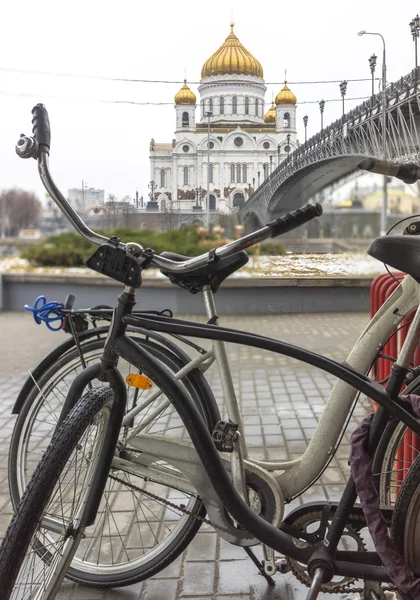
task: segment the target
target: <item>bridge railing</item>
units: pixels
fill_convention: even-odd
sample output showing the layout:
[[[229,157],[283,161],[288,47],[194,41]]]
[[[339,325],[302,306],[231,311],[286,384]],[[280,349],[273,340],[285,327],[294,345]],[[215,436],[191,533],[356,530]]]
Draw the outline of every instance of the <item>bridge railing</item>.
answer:
[[[330,155],[332,151],[345,153],[351,150],[356,151],[352,146],[353,132],[367,121],[377,121],[382,113],[382,106],[383,98],[381,92],[376,94],[321,130],[302,144],[283,161],[260,185],[250,197],[246,204],[248,204],[260,194],[263,189],[270,189],[278,184],[279,177],[284,180],[295,171],[308,164],[308,158],[321,159],[323,154],[322,149],[329,150],[325,155]],[[409,98],[420,93],[420,66],[395,82],[390,83],[386,90],[386,110],[392,109]],[[360,152],[368,151],[366,135]],[[379,152],[379,146],[377,142],[374,151]],[[360,143],[361,139],[356,140]]]

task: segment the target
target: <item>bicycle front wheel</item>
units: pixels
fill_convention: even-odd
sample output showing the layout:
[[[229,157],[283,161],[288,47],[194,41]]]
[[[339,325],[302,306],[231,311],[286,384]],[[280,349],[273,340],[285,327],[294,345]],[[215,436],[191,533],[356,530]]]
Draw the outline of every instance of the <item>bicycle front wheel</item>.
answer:
[[[130,585],[154,575],[173,561],[190,543],[200,526],[205,513],[202,501],[194,494],[176,490],[159,482],[146,481],[147,475],[138,475],[135,464],[131,472],[112,472],[107,483],[95,526],[87,529],[83,542],[75,554],[68,573],[69,578],[85,585],[104,588]],[[9,458],[10,484],[13,501],[17,505],[25,487],[53,432],[70,384],[81,369],[80,359],[75,349],[53,364],[33,389],[20,413],[14,430]],[[134,463],[137,457],[133,451],[125,452],[125,440],[135,427],[143,433],[157,433],[166,437],[188,439],[181,419],[158,385],[152,382],[151,389],[128,388],[128,408],[141,405],[141,410],[127,427],[120,432],[119,452]],[[220,418],[216,403],[201,372],[195,369],[181,379],[182,385],[197,405],[210,431]],[[171,371],[175,373],[185,365],[186,360],[159,344],[143,339],[137,341]],[[83,352],[87,365],[97,362],[102,354],[103,340],[95,340],[84,346]],[[132,367],[121,359],[119,366],[125,375],[129,374]],[[95,381],[94,385],[103,385]]]
[[[7,531],[0,549],[0,585],[3,600],[31,600],[40,598],[47,600],[54,598],[66,573],[67,568],[83,536],[80,520],[85,507],[105,438],[113,396],[111,388],[100,388],[91,391],[80,401],[57,432],[35,470]]]

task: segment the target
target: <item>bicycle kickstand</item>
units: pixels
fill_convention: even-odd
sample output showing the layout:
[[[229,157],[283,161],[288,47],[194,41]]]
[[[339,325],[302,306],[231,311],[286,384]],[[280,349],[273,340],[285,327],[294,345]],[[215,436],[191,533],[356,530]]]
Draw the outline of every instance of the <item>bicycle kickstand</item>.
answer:
[[[275,582],[271,576],[266,573],[264,567],[264,563],[259,561],[259,560],[252,550],[248,547],[244,545],[244,549],[247,554],[257,567],[259,571],[259,574],[262,575],[270,586],[275,586]]]

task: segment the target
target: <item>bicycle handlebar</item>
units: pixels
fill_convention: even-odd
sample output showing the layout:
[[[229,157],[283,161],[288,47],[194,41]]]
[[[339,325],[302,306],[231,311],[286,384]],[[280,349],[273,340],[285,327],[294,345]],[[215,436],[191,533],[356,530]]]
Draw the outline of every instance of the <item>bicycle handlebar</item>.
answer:
[[[43,184],[50,196],[65,215],[79,234],[89,242],[99,245],[107,243],[109,239],[91,230],[71,206],[61,193],[51,177],[48,160],[49,156],[51,133],[47,110],[42,104],[38,104],[32,109],[33,137],[21,136],[16,146],[16,153],[22,158],[28,158],[32,157],[37,159],[40,177]],[[270,237],[274,237],[292,230],[322,214],[322,208],[320,204],[312,205],[308,204],[269,223],[262,228],[216,249],[212,251],[181,262],[174,261],[155,254],[149,263],[172,273],[187,273],[207,264],[212,261],[224,258],[254,245]],[[123,249],[143,249],[137,244],[125,244],[119,241],[119,247]]]
[[[392,176],[397,178],[408,184],[414,183],[420,179],[420,166],[413,162],[403,163],[394,163],[391,161],[377,159],[373,157],[370,157],[363,160],[358,164],[358,168],[363,170],[388,176]]]
[[[33,127],[32,132],[35,139],[38,143],[40,149],[48,153],[50,149],[51,134],[50,125],[48,114],[45,106],[41,104],[37,104],[32,110],[32,114],[33,116],[32,121]]]

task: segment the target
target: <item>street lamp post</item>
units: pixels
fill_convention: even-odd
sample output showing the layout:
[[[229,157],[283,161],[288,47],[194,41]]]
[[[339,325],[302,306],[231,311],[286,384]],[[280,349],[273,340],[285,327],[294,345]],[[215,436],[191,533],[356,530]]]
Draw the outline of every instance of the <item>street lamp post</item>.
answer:
[[[207,187],[206,202],[206,206],[207,226],[210,233],[210,206],[209,208],[210,200],[209,196],[210,192],[210,119],[213,114],[210,110],[206,114],[208,121],[208,130],[207,153]]]
[[[80,212],[84,213],[85,209],[85,191],[87,188],[87,181],[86,183],[83,179],[82,181],[82,211]]]
[[[369,65],[371,73],[372,79],[372,102],[373,104],[374,90],[374,75],[377,62],[377,56],[374,54],[373,53],[369,59]]]
[[[304,125],[305,131],[305,144],[307,141],[307,131],[308,117],[306,114],[303,118]]]
[[[150,191],[148,195],[150,200],[147,204],[147,210],[157,210],[158,208],[158,203],[155,201],[154,196],[154,190],[156,189],[157,185],[152,179],[148,185]]]
[[[272,167],[273,157],[271,154],[269,158],[270,160],[270,176],[272,172]]]
[[[323,117],[325,105],[325,101],[323,100],[322,99],[319,103],[319,105],[321,116],[321,132],[323,129]]]
[[[417,14],[415,18],[410,22],[410,27],[413,39],[415,46],[415,80],[417,81],[418,78],[417,73],[418,68],[417,47],[417,39],[419,38],[420,28],[420,18],[418,14]]]
[[[148,186],[150,190],[149,195],[150,201],[154,201],[154,191],[156,187],[157,187],[155,182],[152,179],[148,185]]]
[[[259,171],[257,172],[258,180],[258,188],[260,185],[260,180],[261,172]]]
[[[286,137],[287,139],[287,157],[289,160],[290,150],[290,139],[291,135],[288,133]]]
[[[382,74],[382,150],[383,158],[386,159],[387,150],[386,149],[386,49],[384,37],[380,33],[374,32],[368,32],[363,30],[357,33],[359,36],[368,35],[375,35],[381,37],[383,44]],[[383,177],[383,198],[381,214],[381,235],[385,235],[387,228],[387,178],[385,174]]]
[[[192,207],[196,210],[200,210],[202,209],[201,204],[201,186],[196,188],[195,189],[195,198],[196,202],[194,207]]]
[[[341,82],[339,86],[340,87],[340,91],[342,98],[342,114],[344,118],[345,110],[345,97],[347,89],[347,81],[345,80]]]

